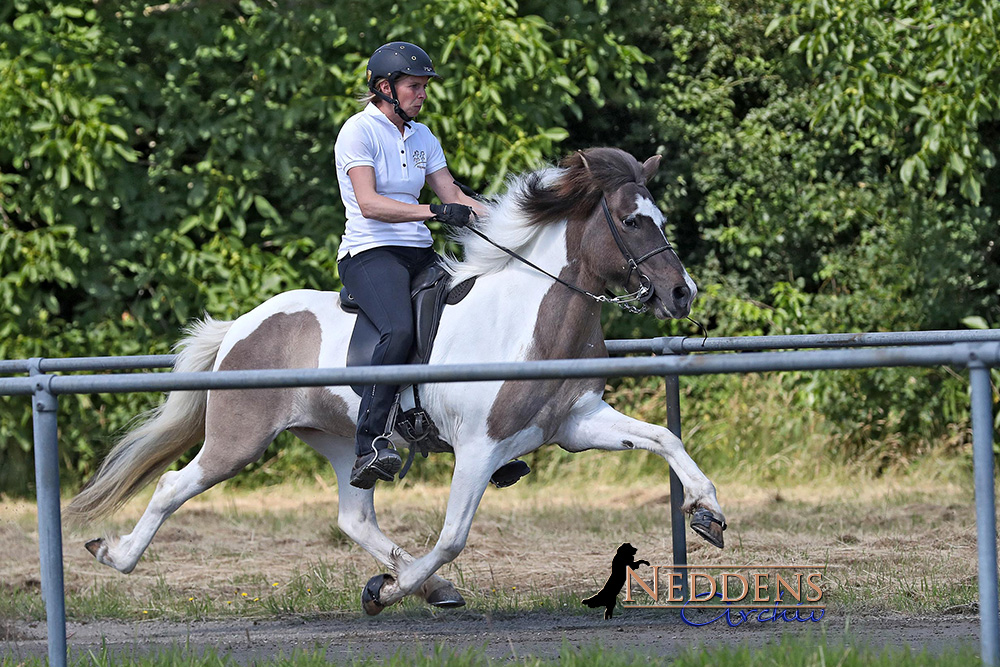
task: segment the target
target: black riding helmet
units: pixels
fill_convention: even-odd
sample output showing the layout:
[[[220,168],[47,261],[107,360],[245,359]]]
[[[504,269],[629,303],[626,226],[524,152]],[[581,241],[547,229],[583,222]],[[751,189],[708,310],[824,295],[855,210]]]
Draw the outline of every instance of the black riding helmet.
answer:
[[[392,42],[379,47],[370,57],[367,68],[367,82],[370,91],[379,98],[393,105],[394,110],[406,123],[413,119],[399,107],[395,84],[396,80],[402,75],[440,77],[435,71],[431,59],[423,49],[411,43],[403,42]],[[387,96],[376,88],[376,84],[381,79],[386,79],[389,83],[392,96]]]

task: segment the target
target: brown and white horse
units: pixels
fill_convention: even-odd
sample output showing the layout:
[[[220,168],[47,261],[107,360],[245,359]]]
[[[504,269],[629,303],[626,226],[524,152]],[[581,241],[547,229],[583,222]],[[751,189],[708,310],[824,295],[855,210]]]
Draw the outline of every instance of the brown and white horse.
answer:
[[[89,521],[110,513],[163,472],[148,507],[130,535],[90,541],[87,547],[100,562],[126,573],[133,569],[165,519],[190,498],[231,477],[259,457],[278,434],[289,429],[332,462],[339,482],[339,527],[391,572],[371,580],[362,595],[366,612],[374,613],[412,593],[439,607],[465,604],[452,585],[434,573],[462,552],[477,507],[493,472],[506,462],[552,442],[569,451],[646,449],[662,456],[684,483],[686,510],[695,514],[698,532],[720,547],[725,520],[713,486],[669,430],[622,415],[602,400],[603,379],[560,379],[552,380],[429,384],[420,388],[423,406],[455,453],[455,465],[444,524],[434,548],[419,558],[413,557],[386,537],[377,526],[372,490],[360,490],[347,483],[355,456],[352,436],[359,402],[349,387],[294,388],[171,393],[143,424],[123,437],[67,511]],[[662,233],[664,219],[644,183],[658,168],[658,155],[641,164],[622,150],[598,148],[570,155],[560,165],[512,179],[507,191],[478,223],[479,231],[538,267],[519,262],[466,229],[459,233],[465,260],[448,260],[453,285],[475,275],[476,286],[463,301],[444,310],[430,362],[436,364],[606,357],[598,296],[611,284],[633,290],[659,319],[687,317],[697,289]],[[277,295],[233,322],[205,320],[192,326],[181,344],[175,371],[344,367],[355,318],[340,309],[337,292],[298,290]],[[184,452],[204,438],[204,445],[193,460],[180,471],[162,472]],[[559,276],[560,284],[537,269]]]

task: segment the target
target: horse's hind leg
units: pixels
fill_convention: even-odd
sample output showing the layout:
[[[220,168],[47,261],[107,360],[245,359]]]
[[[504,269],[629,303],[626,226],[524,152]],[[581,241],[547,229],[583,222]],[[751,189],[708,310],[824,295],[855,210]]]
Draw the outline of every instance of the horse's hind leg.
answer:
[[[394,575],[402,568],[413,562],[414,557],[397,545],[384,534],[378,526],[373,501],[374,489],[362,490],[349,484],[351,471],[355,458],[353,438],[335,436],[311,429],[293,429],[292,432],[329,460],[335,470],[338,480],[338,525],[345,534],[363,548]],[[435,575],[427,579],[415,593],[429,604],[440,607],[456,607],[465,605],[464,599],[448,580]]]
[[[231,398],[243,392],[229,392],[217,392],[210,397],[207,409],[206,441],[203,447],[192,461],[179,471],[168,471],[161,476],[148,506],[132,532],[119,538],[97,539],[87,543],[87,549],[102,563],[125,573],[131,572],[164,521],[186,501],[217,484],[234,476],[247,465],[258,459],[282,428],[273,423],[258,420],[248,431],[242,428],[249,420],[238,420],[232,416],[242,412],[229,412],[235,406]],[[253,392],[246,392],[247,397],[237,397],[236,402],[247,399]]]

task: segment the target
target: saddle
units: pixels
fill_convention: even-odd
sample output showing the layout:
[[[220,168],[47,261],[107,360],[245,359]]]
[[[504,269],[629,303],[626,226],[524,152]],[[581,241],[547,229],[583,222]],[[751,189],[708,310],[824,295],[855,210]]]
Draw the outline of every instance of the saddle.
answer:
[[[470,278],[452,289],[448,289],[448,272],[439,264],[433,264],[416,276],[411,283],[411,301],[413,309],[415,332],[415,342],[411,349],[407,363],[424,364],[429,360],[441,315],[446,304],[458,304],[471,290],[476,278]],[[348,350],[347,366],[365,366],[370,364],[376,346],[380,338],[380,332],[363,311],[345,286],[340,293],[341,308],[346,312],[358,315]],[[359,397],[362,393],[362,386],[352,385],[353,390]]]
[[[411,298],[415,328],[415,340],[408,357],[408,363],[424,364],[429,361],[444,306],[457,304],[467,296],[476,281],[472,277],[449,290],[448,272],[439,264],[433,264],[417,275],[411,282]],[[398,392],[389,419],[397,433],[410,444],[408,459],[399,474],[400,480],[408,472],[417,451],[426,458],[429,452],[453,452],[452,446],[441,438],[436,426],[420,405],[418,386],[412,385],[413,407],[399,412],[402,391]],[[340,302],[342,310],[358,316],[347,353],[347,366],[368,366],[381,335],[345,286],[340,293]],[[503,465],[491,476],[491,483],[500,488],[512,485],[531,470],[523,461],[515,460]],[[352,384],[352,390],[360,396],[363,390],[362,386]]]

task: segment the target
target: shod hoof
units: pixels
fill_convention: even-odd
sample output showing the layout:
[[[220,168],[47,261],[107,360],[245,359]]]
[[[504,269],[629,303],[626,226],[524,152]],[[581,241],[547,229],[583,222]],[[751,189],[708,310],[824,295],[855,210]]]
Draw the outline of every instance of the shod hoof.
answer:
[[[725,524],[714,516],[710,510],[700,508],[694,511],[691,523],[691,528],[699,535],[714,546],[721,549],[724,548],[724,539],[723,532],[726,528]]]
[[[394,581],[393,576],[386,574],[381,574],[373,577],[369,580],[363,589],[361,599],[362,607],[365,613],[370,616],[378,615],[385,607],[380,600],[380,593],[382,585],[385,583]]]
[[[434,591],[426,598],[426,602],[431,605],[440,608],[455,608],[462,607],[466,605],[464,598],[451,586],[444,586]]]

